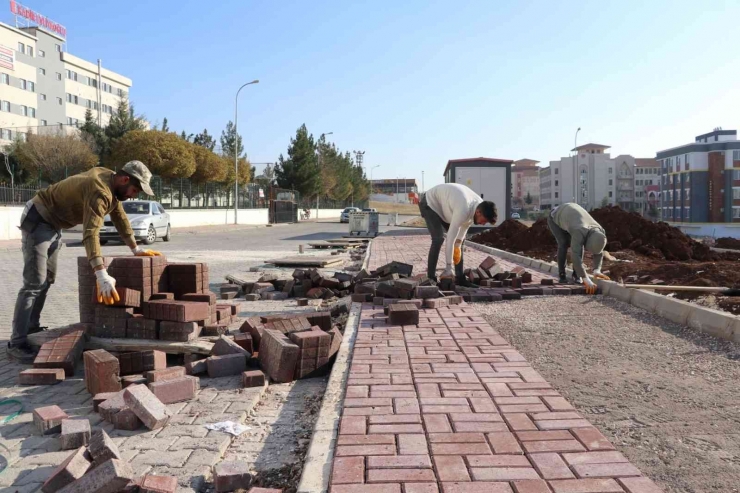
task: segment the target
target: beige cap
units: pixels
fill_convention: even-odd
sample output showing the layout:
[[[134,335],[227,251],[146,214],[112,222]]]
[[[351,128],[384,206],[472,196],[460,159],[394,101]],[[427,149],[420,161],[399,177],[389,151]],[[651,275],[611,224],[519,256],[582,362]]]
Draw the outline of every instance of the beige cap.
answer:
[[[150,186],[152,175],[148,168],[141,162],[136,160],[126,163],[122,169],[122,171],[135,178],[139,181],[143,192],[150,196],[155,196]]]

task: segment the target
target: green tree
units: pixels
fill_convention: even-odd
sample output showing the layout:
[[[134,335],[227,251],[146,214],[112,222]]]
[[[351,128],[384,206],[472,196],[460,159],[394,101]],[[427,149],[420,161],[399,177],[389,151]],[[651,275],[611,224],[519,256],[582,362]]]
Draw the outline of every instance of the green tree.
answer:
[[[205,147],[196,145],[192,145],[192,151],[194,156],[196,167],[195,171],[190,178],[194,183],[219,182],[226,180],[228,173],[229,164],[226,159],[214,153]]]
[[[208,133],[207,129],[204,129],[203,132],[196,134],[193,140],[194,144],[205,148],[209,150],[209,151],[213,151],[215,147],[216,143],[215,139]]]
[[[188,134],[183,130],[179,136],[181,139],[187,142],[192,142],[193,136],[193,134]]]
[[[139,160],[145,163],[152,173],[165,178],[189,178],[196,170],[196,163],[192,145],[179,138],[176,134],[153,130],[146,131],[134,130],[127,133],[112,145],[111,151],[110,164],[115,167],[119,167],[132,160]]]
[[[364,169],[360,166],[352,166],[351,180],[353,189],[353,198],[355,202],[361,202],[366,200],[369,198],[370,190],[370,184],[364,174]]]
[[[608,198],[606,197],[604,197],[601,202],[601,207],[606,207],[609,203]]]
[[[226,128],[222,133],[220,139],[221,151],[223,155],[234,159],[235,150],[240,158],[244,154],[244,149],[241,136],[237,135],[236,129],[232,121],[228,121]]]
[[[315,142],[312,135],[309,135],[304,123],[297,131],[295,138],[291,138],[291,143],[287,150],[288,157],[286,158],[281,154],[275,169],[276,180],[279,187],[298,190],[304,197],[314,197],[321,192],[321,175],[318,165]]]
[[[131,131],[141,131],[147,129],[147,121],[141,116],[136,116],[133,104],[130,104],[127,99],[121,98],[115,112],[112,115],[104,132],[106,137],[106,147],[101,153],[101,158],[106,166],[109,166],[108,159],[112,151],[118,140]]]
[[[93,116],[91,109],[88,108],[85,113],[85,121],[83,125],[78,128],[82,139],[89,143],[91,148],[99,157],[104,154],[108,147],[108,139],[103,128],[98,125]]]
[[[161,131],[164,132],[170,132],[170,130],[168,124],[168,120],[166,117],[163,119]]]
[[[249,183],[252,175],[251,173],[252,167],[249,161],[245,158],[241,157],[238,162],[239,184],[242,185]],[[235,173],[233,156],[230,160],[227,155],[222,158],[227,164],[226,167],[227,168],[226,179],[222,182],[233,187],[234,183],[234,177]]]
[[[531,205],[533,201],[532,197],[531,196],[530,192],[527,192],[527,194],[525,198],[525,202],[527,205]]]

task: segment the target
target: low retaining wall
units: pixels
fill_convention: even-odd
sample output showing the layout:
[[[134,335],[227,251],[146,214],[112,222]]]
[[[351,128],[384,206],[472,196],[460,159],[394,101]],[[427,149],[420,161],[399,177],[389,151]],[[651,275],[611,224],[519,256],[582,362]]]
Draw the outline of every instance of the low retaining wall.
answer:
[[[712,238],[728,237],[740,239],[740,223],[691,223],[669,222],[667,223],[679,229],[685,234],[698,237],[714,237]]]
[[[21,232],[19,228],[20,220],[24,206],[12,206],[8,207],[0,207],[0,241],[7,240],[21,239]]]
[[[318,214],[316,208],[310,208],[310,219],[312,220],[317,219],[321,220],[326,219],[339,219],[341,214],[344,209],[318,209]],[[300,222],[300,216],[303,210],[304,209],[299,208],[298,213],[298,219]]]
[[[234,213],[233,209],[228,210],[218,209],[192,209],[188,210],[168,210],[171,220],[171,227],[178,228],[198,226],[223,225],[230,225],[234,224]],[[268,224],[269,217],[268,209],[239,209],[237,214],[238,224],[247,225],[263,225]]]
[[[648,311],[674,322],[712,335],[716,337],[735,342],[740,343],[740,318],[727,312],[711,309],[695,304],[661,295],[654,292],[640,289],[628,288],[614,281],[597,280],[596,282],[604,295],[610,296]],[[471,242],[466,242],[465,245],[474,249],[512,261],[542,272],[558,274],[557,262],[546,262]],[[572,276],[572,269],[567,269],[567,275]]]

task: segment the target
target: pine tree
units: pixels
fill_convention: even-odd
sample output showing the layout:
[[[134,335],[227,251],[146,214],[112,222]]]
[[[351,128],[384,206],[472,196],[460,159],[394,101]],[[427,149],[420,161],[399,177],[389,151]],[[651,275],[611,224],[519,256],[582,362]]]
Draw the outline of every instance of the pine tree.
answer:
[[[127,100],[122,98],[116,110],[111,117],[107,126],[104,131],[107,141],[105,150],[101,155],[101,159],[105,163],[110,154],[110,150],[116,143],[121,138],[128,132],[135,130],[145,130],[147,126],[146,122],[143,117],[135,115],[133,104],[129,104]]]
[[[169,132],[170,130],[168,125],[168,121],[166,117],[165,117],[162,123],[162,127],[161,131],[164,132]]]
[[[528,205],[531,205],[533,201],[532,197],[531,196],[530,192],[527,192],[527,195],[525,199],[525,203]]]
[[[85,122],[79,129],[81,138],[88,143],[95,154],[99,157],[106,153],[108,149],[108,140],[104,130],[100,127],[94,119],[90,108],[87,108],[85,115]]]
[[[193,134],[185,134],[187,133],[183,130],[180,135],[179,137],[183,140],[188,141],[186,142],[191,142],[192,138],[193,138]]]
[[[278,187],[297,190],[305,197],[314,197],[321,192],[321,175],[318,165],[315,142],[312,135],[309,135],[304,123],[297,131],[295,138],[291,138],[291,143],[287,151],[288,157],[286,158],[281,154],[275,169],[275,175]]]
[[[241,136],[237,135],[236,129],[232,121],[228,121],[226,128],[222,133],[220,138],[221,150],[222,154],[233,159],[235,155],[235,149],[238,153],[239,158],[244,154],[244,149]]]
[[[198,145],[212,151],[214,150],[216,143],[215,139],[208,133],[207,129],[204,129],[203,132],[196,134],[193,140],[193,144]]]

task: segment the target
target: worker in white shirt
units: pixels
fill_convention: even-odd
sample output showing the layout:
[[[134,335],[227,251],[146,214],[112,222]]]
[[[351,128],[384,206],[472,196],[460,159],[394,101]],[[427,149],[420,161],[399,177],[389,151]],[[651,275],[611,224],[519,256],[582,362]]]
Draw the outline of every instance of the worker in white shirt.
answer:
[[[435,186],[422,195],[419,204],[420,212],[425,221],[432,238],[428,259],[428,267],[427,274],[430,279],[437,281],[436,270],[439,254],[447,234],[447,242],[445,252],[446,263],[441,278],[453,278],[452,264],[455,265],[456,285],[468,286],[472,284],[464,276],[462,245],[469,227],[474,223],[479,226],[488,223],[495,224],[497,217],[496,205],[490,201],[485,201],[468,187],[460,184],[448,183]]]
[[[583,259],[584,249],[592,253],[593,261],[593,278],[608,280],[610,278],[601,272],[603,253],[607,241],[605,232],[601,225],[582,207],[575,203],[565,203],[553,209],[548,216],[548,225],[558,244],[558,263],[560,282],[567,282],[565,267],[568,247],[571,248],[574,281],[582,283],[586,289],[587,294],[596,294],[597,286],[589,277],[585,270]]]

